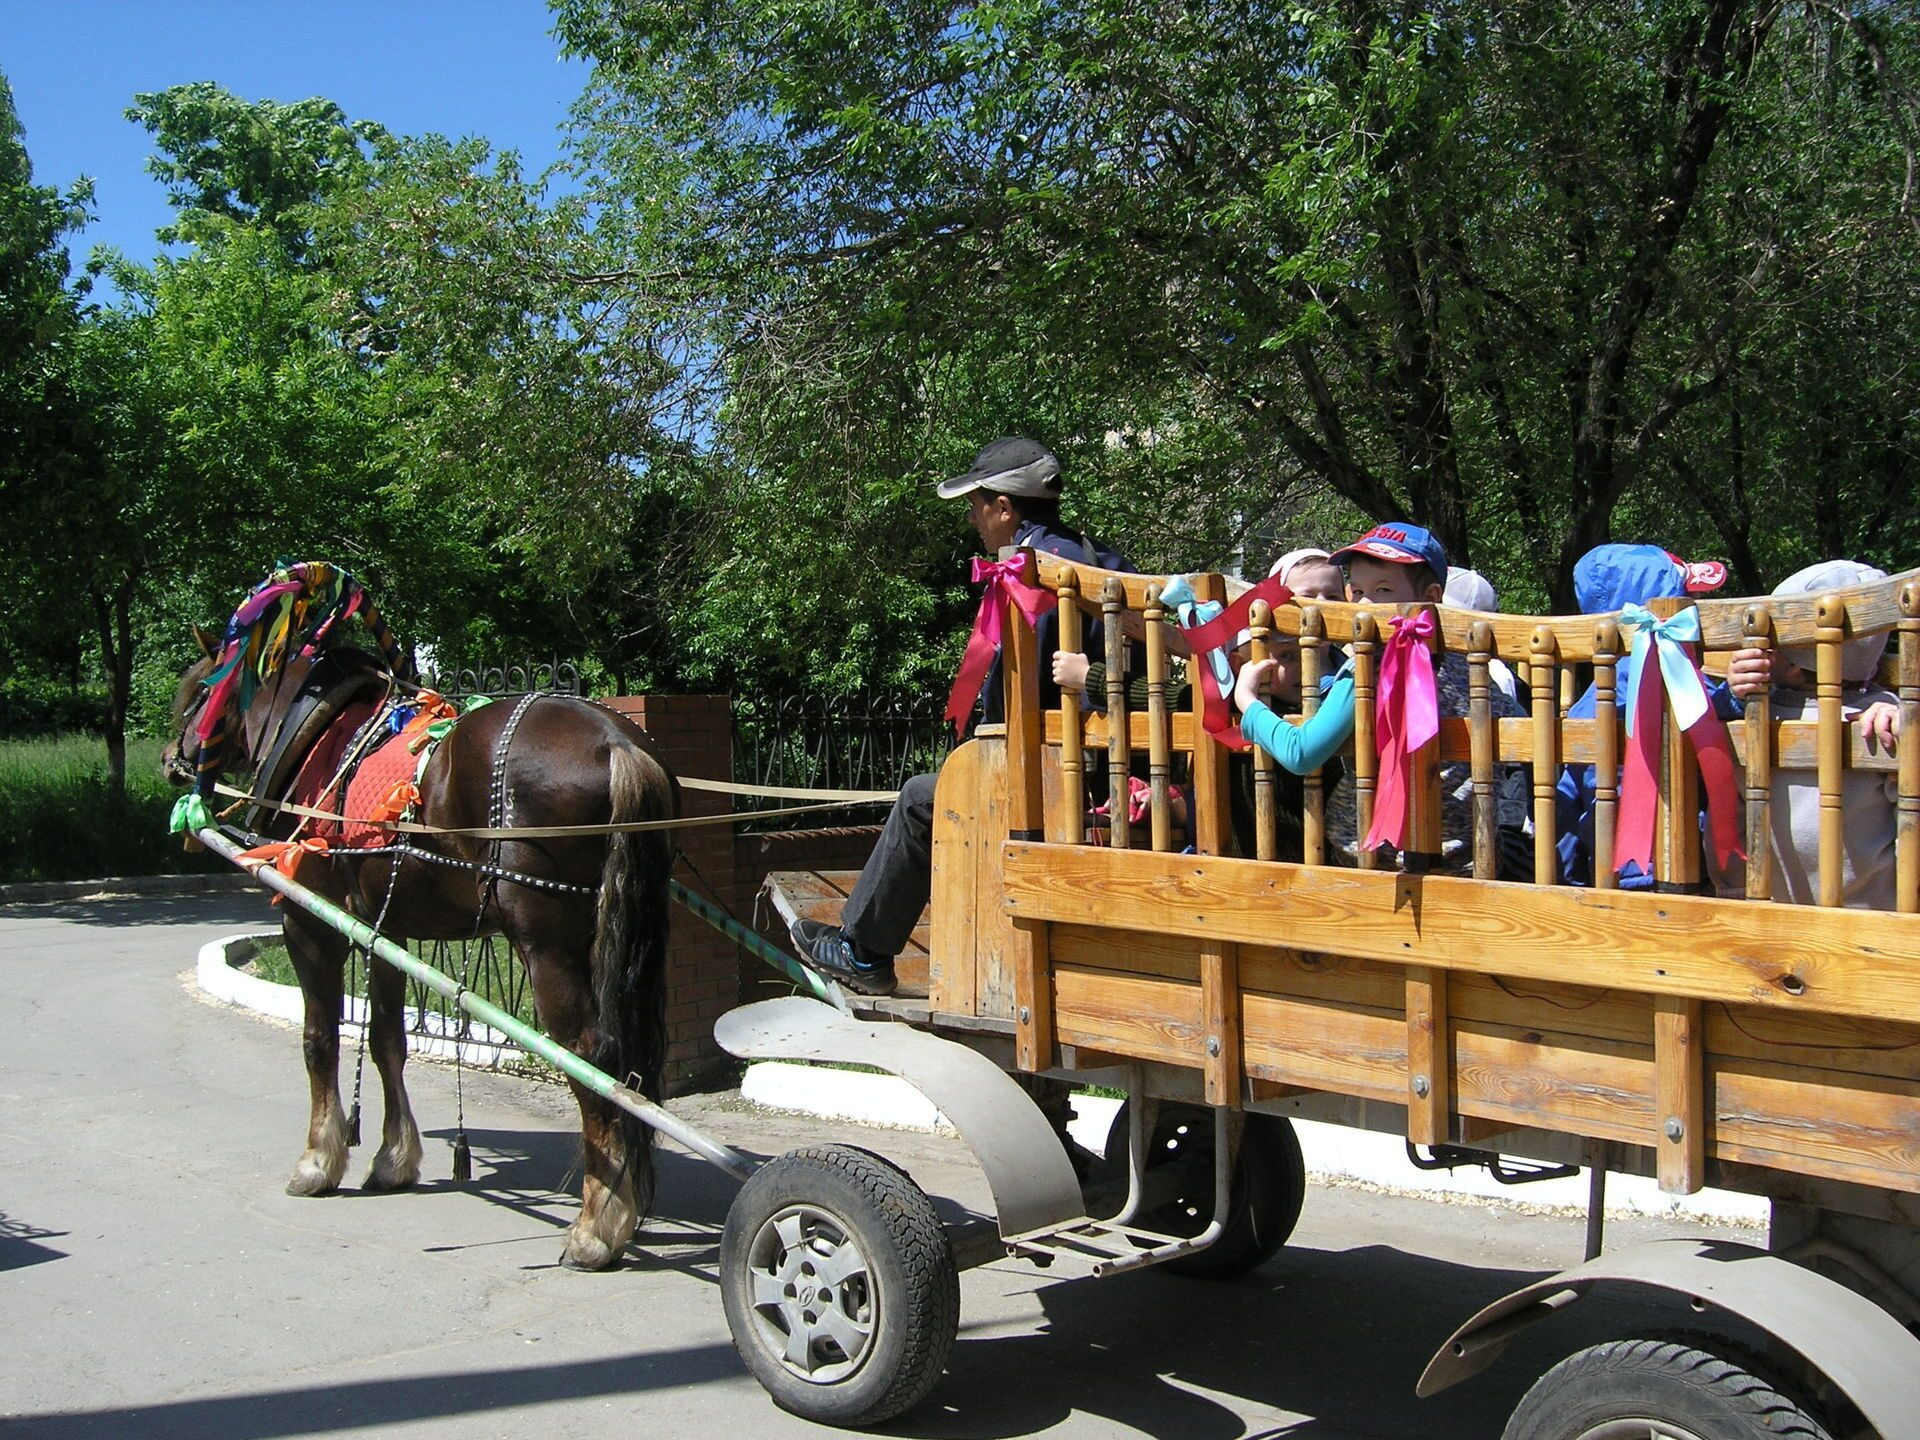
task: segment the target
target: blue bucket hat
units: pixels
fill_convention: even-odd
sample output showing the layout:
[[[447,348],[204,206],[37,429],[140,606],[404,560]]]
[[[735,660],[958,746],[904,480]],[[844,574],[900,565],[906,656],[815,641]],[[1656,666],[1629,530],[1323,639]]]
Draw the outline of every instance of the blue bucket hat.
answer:
[[[1712,593],[1726,584],[1728,567],[1717,561],[1689,563],[1658,546],[1639,544],[1606,544],[1590,550],[1575,563],[1574,576],[1577,600],[1582,614],[1609,614],[1628,604],[1643,604],[1652,599]]]

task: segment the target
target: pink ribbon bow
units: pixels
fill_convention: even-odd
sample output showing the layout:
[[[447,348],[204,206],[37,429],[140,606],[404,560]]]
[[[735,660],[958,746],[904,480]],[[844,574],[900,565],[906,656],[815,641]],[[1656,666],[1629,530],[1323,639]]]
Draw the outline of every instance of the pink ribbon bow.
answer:
[[[971,583],[985,585],[973,629],[948,700],[945,718],[953,724],[957,736],[963,737],[996,653],[1002,648],[1006,607],[1010,603],[1033,626],[1053,599],[1046,589],[1030,584],[1025,577],[1028,552],[1022,552],[1009,561],[972,560]]]
[[[1436,738],[1439,730],[1437,686],[1429,642],[1436,631],[1432,611],[1424,610],[1412,616],[1396,617],[1383,656],[1375,711],[1379,781],[1372,822],[1362,848],[1372,849],[1386,843],[1405,850],[1409,820],[1413,755]]]

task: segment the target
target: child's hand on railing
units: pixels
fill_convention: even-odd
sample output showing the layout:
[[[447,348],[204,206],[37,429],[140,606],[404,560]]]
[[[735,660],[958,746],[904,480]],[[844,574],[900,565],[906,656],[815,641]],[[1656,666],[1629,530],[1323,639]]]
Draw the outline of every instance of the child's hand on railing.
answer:
[[[1063,690],[1084,690],[1090,665],[1088,657],[1082,653],[1067,651],[1055,651],[1052,662],[1052,674],[1055,684]]]
[[[1269,658],[1248,663],[1241,668],[1236,679],[1234,690],[1234,702],[1240,713],[1245,713],[1256,700],[1264,700],[1269,691],[1272,676],[1277,663]]]
[[[1867,706],[1858,713],[1857,722],[1861,734],[1864,738],[1870,753],[1877,747],[1883,748],[1889,754],[1895,753],[1901,725],[1900,709],[1894,702],[1880,701]]]
[[[1728,685],[1733,695],[1742,700],[1766,691],[1771,687],[1773,678],[1772,657],[1769,651],[1749,648],[1735,651],[1730,658],[1727,671]]]

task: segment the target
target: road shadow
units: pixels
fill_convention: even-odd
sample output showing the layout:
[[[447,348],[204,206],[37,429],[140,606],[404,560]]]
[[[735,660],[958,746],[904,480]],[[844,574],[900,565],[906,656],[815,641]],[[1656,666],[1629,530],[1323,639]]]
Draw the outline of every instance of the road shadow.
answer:
[[[32,1224],[0,1212],[0,1273],[67,1257],[68,1252],[38,1243],[43,1240],[62,1238],[72,1232],[54,1230]]]
[[[10,1440],[122,1440],[129,1435],[151,1440],[274,1440],[279,1437],[374,1433],[386,1426],[507,1410],[524,1411],[540,1405],[657,1390],[668,1391],[737,1378],[741,1366],[731,1344],[711,1344],[603,1359],[359,1381],[328,1381],[312,1386],[178,1400],[161,1404],[15,1415],[4,1422]]]
[[[269,892],[248,890],[160,896],[100,896],[0,906],[0,919],[21,920],[44,918],[85,925],[118,928],[140,926],[227,925],[254,930],[277,929],[281,912],[272,907]]]
[[[1531,1382],[1570,1351],[1604,1338],[1685,1324],[1685,1311],[1595,1298],[1520,1336],[1488,1373],[1426,1401],[1413,1390],[1427,1359],[1479,1308],[1546,1273],[1465,1265],[1375,1245],[1342,1250],[1289,1249],[1258,1270],[1234,1281],[1201,1281],[1155,1270],[1104,1281],[1037,1282],[1046,1325],[1039,1333],[1004,1336],[970,1334],[965,1317],[953,1361],[925,1406],[880,1432],[929,1440],[1004,1440],[1045,1430],[1076,1415],[1096,1415],[1145,1434],[1193,1440],[1235,1440],[1252,1435],[1383,1440],[1481,1440],[1497,1434]],[[1262,1411],[1307,1417],[1260,1429]]]

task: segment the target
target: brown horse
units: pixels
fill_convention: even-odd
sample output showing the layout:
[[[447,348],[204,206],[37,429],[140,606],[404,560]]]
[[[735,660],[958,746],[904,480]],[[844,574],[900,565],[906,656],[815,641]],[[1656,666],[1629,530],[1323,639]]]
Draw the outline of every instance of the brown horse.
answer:
[[[481,934],[504,934],[525,965],[541,1024],[556,1040],[621,1080],[637,1073],[642,1093],[656,1094],[663,1058],[668,880],[675,849],[671,829],[600,836],[490,840],[443,834],[405,835],[402,846],[301,856],[298,879],[396,939],[465,939]],[[603,707],[570,696],[499,700],[462,716],[438,745],[419,780],[415,819],[435,828],[532,828],[669,819],[678,812],[678,786],[635,724]],[[257,693],[238,725],[229,725],[219,768],[285,796],[302,761],[331,724],[347,724],[396,685],[384,666],[363,651],[339,648],[291,661]],[[311,1100],[307,1142],[286,1189],[293,1195],[322,1195],[338,1186],[347,1166],[348,1128],[338,1082],[339,1028],[348,941],[323,922],[288,902],[282,930],[305,1000],[304,1048]],[[652,1200],[652,1131],[576,1083],[583,1132],[583,1206],[568,1235],[563,1261],[576,1268],[599,1269],[615,1264]],[[391,966],[369,962],[370,1046],[385,1094],[382,1136],[364,1185],[377,1190],[410,1187],[420,1175],[421,1141],[405,1090],[404,976]],[[175,706],[176,736],[163,761],[175,781],[191,782],[198,748],[192,728],[206,697],[211,658],[184,675]],[[261,835],[284,839],[300,828],[296,817],[260,810],[254,826]]]

